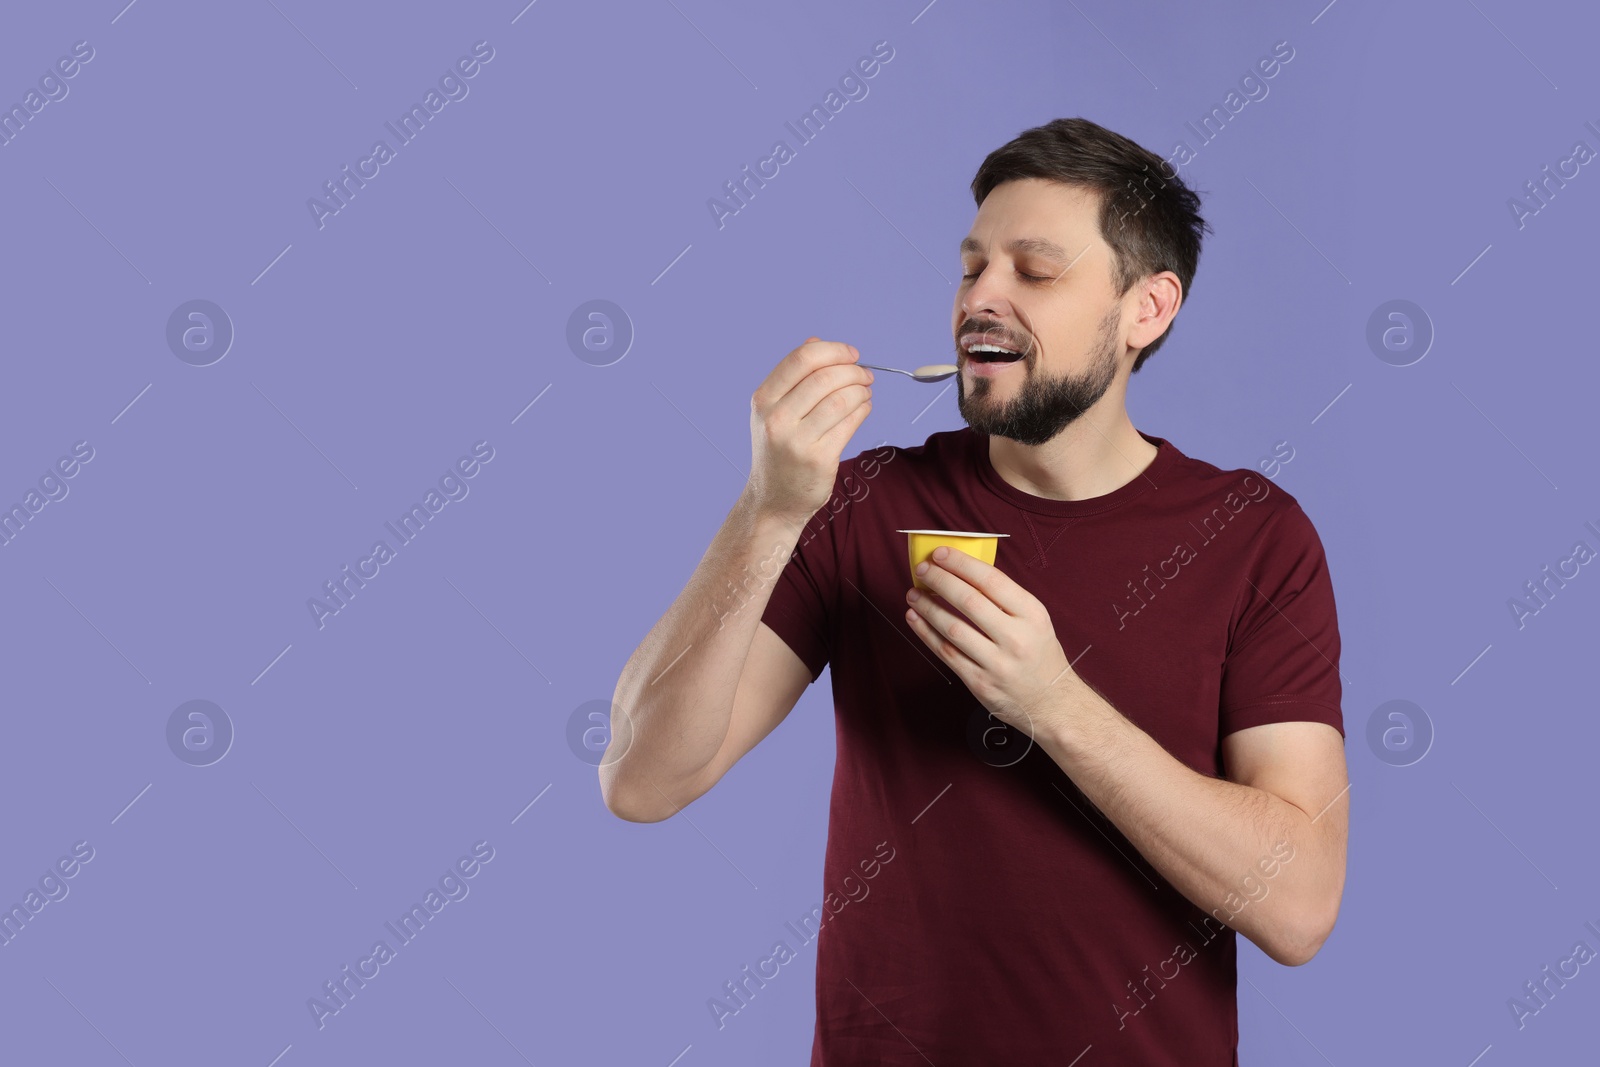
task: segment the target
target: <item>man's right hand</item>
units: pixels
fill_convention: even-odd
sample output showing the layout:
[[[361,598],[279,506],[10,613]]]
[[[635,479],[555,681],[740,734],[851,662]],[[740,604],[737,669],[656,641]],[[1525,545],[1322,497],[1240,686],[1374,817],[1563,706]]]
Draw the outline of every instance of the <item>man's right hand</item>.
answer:
[[[857,365],[859,353],[853,346],[811,338],[785,356],[753,394],[751,403],[752,467],[746,493],[758,510],[803,525],[829,501],[843,449],[870,411],[872,371]]]

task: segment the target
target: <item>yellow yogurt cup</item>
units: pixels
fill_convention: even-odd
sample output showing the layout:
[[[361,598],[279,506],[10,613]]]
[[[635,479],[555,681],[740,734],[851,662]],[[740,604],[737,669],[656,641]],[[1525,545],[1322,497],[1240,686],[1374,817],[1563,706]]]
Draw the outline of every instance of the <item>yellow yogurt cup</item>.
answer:
[[[960,550],[991,565],[995,562],[998,538],[1010,536],[1006,534],[939,530],[897,530],[908,535],[908,553],[914,588],[933,592],[916,573],[916,566],[929,559],[934,550],[941,545]]]

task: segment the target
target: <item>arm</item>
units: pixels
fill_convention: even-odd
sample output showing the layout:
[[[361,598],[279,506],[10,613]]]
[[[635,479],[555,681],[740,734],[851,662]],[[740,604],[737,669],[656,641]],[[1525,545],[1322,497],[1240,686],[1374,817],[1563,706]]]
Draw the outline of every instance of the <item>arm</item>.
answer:
[[[702,794],[788,714],[812,678],[804,662],[761,620],[773,588],[810,518],[829,501],[839,474],[842,449],[871,409],[871,371],[857,365],[859,354],[852,346],[811,338],[783,358],[751,397],[752,467],[749,482],[683,591],[626,662],[613,697],[612,736],[598,770],[601,792],[609,809],[622,818],[644,822],[662,821]]]
[[[761,619],[776,575],[794,549],[802,527],[760,512],[746,494],[741,496],[677,600],[629,658],[613,695],[612,737],[598,771],[603,798],[612,812],[629,821],[652,822],[668,818],[702,794],[785,717],[812,678],[800,659]]]
[[[1182,895],[1248,937],[1279,963],[1298,966],[1312,958],[1334,926],[1343,888],[1348,814],[1348,782],[1340,733],[1318,722],[1280,722],[1237,730],[1222,738],[1223,758],[1231,781],[1200,774],[1172,756],[1101,697],[1071,669],[1043,604],[998,569],[965,553],[939,547],[919,572],[935,594],[932,598],[909,589],[907,618],[915,632],[953,669],[977,699],[997,717],[1028,733]]]
[[[1342,737],[1333,727],[1317,722],[1281,722],[1243,729],[1223,738],[1223,754],[1230,780],[1204,776],[1182,763],[1085,685],[1057,696],[1058,710],[1039,719],[1050,724],[1035,735],[1042,748],[1162,875],[1188,899],[1249,938],[1276,962],[1293,966],[1310,961],[1334,927],[1344,884],[1348,814],[1348,786]]]

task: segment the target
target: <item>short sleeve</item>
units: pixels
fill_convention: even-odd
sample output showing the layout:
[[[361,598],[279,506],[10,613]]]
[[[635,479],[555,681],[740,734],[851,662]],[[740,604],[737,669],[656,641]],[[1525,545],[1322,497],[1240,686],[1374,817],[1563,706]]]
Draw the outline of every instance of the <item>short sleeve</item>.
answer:
[[[814,683],[832,657],[832,622],[837,605],[839,565],[849,519],[851,495],[862,495],[855,487],[863,483],[852,474],[861,456],[841,460],[829,502],[812,516],[797,540],[795,549],[776,579],[761,619],[805,662]]]
[[[1341,649],[1333,590],[1323,546],[1310,520],[1296,502],[1271,517],[1258,535],[1257,545],[1241,586],[1222,673],[1220,704],[1220,733],[1224,735],[1253,726],[1286,721],[1315,721],[1329,724],[1343,734],[1339,664]]]

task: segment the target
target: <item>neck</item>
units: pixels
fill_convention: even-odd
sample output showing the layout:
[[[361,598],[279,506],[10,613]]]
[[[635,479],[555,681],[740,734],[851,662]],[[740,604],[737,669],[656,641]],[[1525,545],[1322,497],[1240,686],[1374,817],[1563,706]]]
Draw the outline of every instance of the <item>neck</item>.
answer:
[[[1055,500],[1082,500],[1106,495],[1138,477],[1154,460],[1158,449],[1143,438],[1133,426],[1124,408],[1118,406],[1114,413],[1105,415],[1091,408],[1051,440],[1040,446],[1026,446],[1008,438],[990,436],[988,447],[991,464],[1004,482],[1029,495]]]

